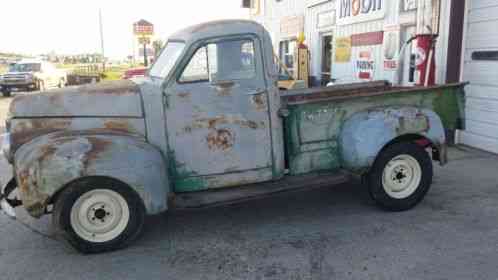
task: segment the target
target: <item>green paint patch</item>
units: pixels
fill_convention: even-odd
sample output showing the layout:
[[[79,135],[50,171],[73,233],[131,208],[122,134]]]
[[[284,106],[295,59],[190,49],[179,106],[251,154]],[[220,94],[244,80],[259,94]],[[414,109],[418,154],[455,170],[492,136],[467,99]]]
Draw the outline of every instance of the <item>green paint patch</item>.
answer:
[[[207,189],[206,184],[206,182],[202,179],[198,177],[186,177],[188,178],[174,179],[174,182],[175,192],[190,192],[199,191]]]

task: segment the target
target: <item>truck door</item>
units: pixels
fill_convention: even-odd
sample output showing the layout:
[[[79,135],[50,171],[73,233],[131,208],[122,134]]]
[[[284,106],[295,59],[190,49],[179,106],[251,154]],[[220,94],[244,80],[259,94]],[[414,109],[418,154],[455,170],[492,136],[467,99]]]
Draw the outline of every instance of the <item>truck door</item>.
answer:
[[[249,36],[242,38],[227,38],[206,42],[192,47],[176,73],[176,80],[166,90],[167,107],[166,112],[169,148],[170,170],[175,191],[184,192],[232,186],[265,181],[272,179],[272,156],[268,100],[264,75],[261,45],[257,38]]]

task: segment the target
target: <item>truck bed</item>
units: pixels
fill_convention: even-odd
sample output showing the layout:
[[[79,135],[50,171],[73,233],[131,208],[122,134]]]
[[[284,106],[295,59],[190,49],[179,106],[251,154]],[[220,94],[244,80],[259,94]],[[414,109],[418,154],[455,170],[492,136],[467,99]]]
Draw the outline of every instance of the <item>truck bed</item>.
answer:
[[[376,82],[348,84],[317,88],[291,90],[281,93],[282,106],[285,110],[284,129],[286,140],[286,157],[287,167],[292,175],[304,174],[318,170],[332,170],[342,168],[341,149],[340,136],[344,124],[356,114],[374,110],[385,113],[385,122],[392,121],[390,116],[394,109],[401,118],[408,118],[412,109],[429,110],[437,113],[445,129],[449,132],[453,131],[461,126],[464,117],[463,84],[459,83],[425,87],[394,87],[384,80]],[[364,131],[365,137],[379,137],[368,132]],[[410,133],[409,131],[399,133]]]

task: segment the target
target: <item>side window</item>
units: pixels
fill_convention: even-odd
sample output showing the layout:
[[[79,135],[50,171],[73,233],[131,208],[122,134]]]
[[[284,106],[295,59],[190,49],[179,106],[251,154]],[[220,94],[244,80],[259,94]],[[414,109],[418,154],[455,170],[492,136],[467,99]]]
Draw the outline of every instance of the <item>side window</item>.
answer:
[[[204,46],[197,50],[197,51],[191,59],[187,66],[184,70],[179,81],[182,83],[201,82],[205,81],[209,81],[208,60],[208,48]]]
[[[249,40],[235,40],[233,41],[225,41],[217,44],[218,73],[216,78],[219,80],[243,80],[252,79],[256,76],[255,53],[255,49],[253,41]]]
[[[204,82],[210,81],[241,80],[253,79],[256,75],[255,54],[255,49],[253,41],[249,40],[231,40],[229,41],[223,41],[216,43],[209,44],[198,49],[184,70],[179,81],[181,83]]]

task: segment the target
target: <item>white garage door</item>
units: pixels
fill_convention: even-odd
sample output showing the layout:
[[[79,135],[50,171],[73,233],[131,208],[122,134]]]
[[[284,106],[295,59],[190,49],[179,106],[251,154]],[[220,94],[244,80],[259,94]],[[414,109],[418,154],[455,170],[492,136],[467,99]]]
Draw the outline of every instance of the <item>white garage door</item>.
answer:
[[[463,74],[463,79],[471,83],[466,89],[466,129],[461,136],[461,142],[468,145],[496,153],[498,153],[498,0],[469,0],[468,23],[466,37]]]

